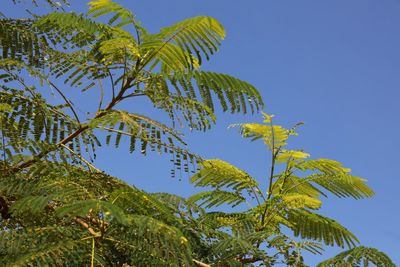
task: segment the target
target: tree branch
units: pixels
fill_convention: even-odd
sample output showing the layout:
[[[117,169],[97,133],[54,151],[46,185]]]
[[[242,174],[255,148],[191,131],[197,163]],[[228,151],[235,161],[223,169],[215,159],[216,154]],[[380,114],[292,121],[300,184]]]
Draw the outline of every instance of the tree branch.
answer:
[[[79,124],[81,123],[77,114],[74,108],[73,107],[72,102],[63,94],[61,90],[56,87],[50,80],[47,80],[48,83],[59,93],[66,103],[72,112],[75,118]]]
[[[101,236],[101,233],[96,232],[87,222],[80,218],[79,217],[75,217],[74,220],[76,222],[82,226],[86,229],[87,229],[89,233],[96,237]]]
[[[101,173],[103,172],[101,170],[97,168],[87,160],[80,155],[78,154],[67,146],[63,144],[61,144],[61,146],[68,150],[70,152],[82,161],[88,166],[90,172],[91,172],[93,168],[96,172]]]
[[[111,72],[109,68],[107,68],[108,74],[110,79],[112,90],[112,99],[114,99],[115,95],[115,91],[114,80],[112,76]]]
[[[107,111],[111,110],[117,103],[123,99],[123,96],[126,91],[130,88],[132,80],[135,79],[133,77],[129,78],[128,78],[124,85],[121,89],[118,95],[113,99],[111,101],[107,106],[104,111],[99,112],[93,119],[101,118],[102,117],[106,115]],[[13,167],[10,170],[11,173],[16,173],[22,170],[23,169],[28,167],[35,163],[41,158],[45,156],[53,150],[46,150],[33,157],[33,158]],[[58,147],[66,144],[72,140],[83,132],[89,128],[89,125],[84,125],[86,126],[82,126],[65,138],[58,143],[57,142],[56,147]]]
[[[204,263],[195,259],[192,260],[195,265],[199,267],[211,267],[211,265]]]

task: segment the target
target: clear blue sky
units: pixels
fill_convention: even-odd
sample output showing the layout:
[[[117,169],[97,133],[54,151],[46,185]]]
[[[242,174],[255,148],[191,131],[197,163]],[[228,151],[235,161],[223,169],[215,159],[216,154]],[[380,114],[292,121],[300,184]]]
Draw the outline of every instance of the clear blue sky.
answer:
[[[400,142],[399,134],[400,96],[400,0],[332,0],[328,1],[310,0],[235,0],[156,0],[138,1],[119,0],[120,3],[132,9],[144,26],[153,31],[188,17],[199,15],[210,15],[220,20],[227,30],[227,36],[218,54],[206,65],[208,69],[231,74],[251,83],[259,89],[265,101],[265,111],[276,115],[276,122],[288,126],[299,121],[305,122],[293,144],[293,148],[303,148],[313,156],[336,159],[353,169],[353,174],[367,178],[377,195],[373,199],[356,201],[331,197],[327,200],[322,212],[336,219],[355,233],[363,245],[377,247],[391,256],[396,264],[400,266],[400,196],[400,178],[398,173]],[[259,179],[265,179],[269,162],[267,153],[261,143],[249,143],[238,135],[236,131],[227,129],[228,124],[249,121],[261,121],[258,114],[245,116],[218,113],[217,126],[205,133],[190,133],[182,129],[192,150],[206,158],[220,158],[244,169]],[[187,196],[195,191],[188,183],[186,174],[182,174],[182,180],[169,178],[170,163],[168,157],[152,154],[146,157],[128,153],[128,149],[121,148],[117,151],[106,149],[99,152],[97,164],[110,173],[149,191],[165,191]],[[160,118],[165,117],[145,110],[146,106],[136,102],[124,107]],[[338,251],[329,249],[323,257],[308,256],[307,261],[312,265]],[[87,9],[81,1],[72,0],[72,9],[83,12]]]

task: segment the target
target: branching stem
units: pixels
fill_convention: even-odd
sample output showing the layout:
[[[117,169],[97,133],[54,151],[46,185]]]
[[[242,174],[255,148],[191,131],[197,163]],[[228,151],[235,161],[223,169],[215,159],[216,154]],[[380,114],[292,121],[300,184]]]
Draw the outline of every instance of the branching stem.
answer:
[[[107,112],[111,110],[114,106],[120,102],[123,98],[124,93],[131,87],[131,82],[135,79],[132,77],[126,79],[125,83],[116,97],[112,99],[105,109],[105,110],[97,113],[93,119],[101,118],[107,114]],[[35,163],[41,158],[47,155],[52,150],[43,151],[31,159],[17,165],[11,168],[11,173],[16,173],[30,166]],[[71,141],[82,133],[89,128],[88,124],[80,127],[74,132],[56,144],[56,148],[66,144]]]

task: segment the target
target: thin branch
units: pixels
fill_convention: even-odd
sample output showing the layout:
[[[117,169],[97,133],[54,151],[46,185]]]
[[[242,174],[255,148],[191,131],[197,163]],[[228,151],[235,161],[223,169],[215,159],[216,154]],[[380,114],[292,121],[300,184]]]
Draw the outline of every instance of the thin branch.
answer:
[[[18,76],[17,76],[13,73],[8,70],[6,70],[7,74],[11,75],[17,81],[31,94],[33,99],[36,99],[37,98],[35,94],[29,86]]]
[[[262,191],[258,185],[255,185],[255,188],[258,190],[256,191],[260,193],[260,195],[264,201],[265,203],[267,200],[264,195]]]
[[[272,196],[273,181],[274,175],[275,163],[276,157],[279,152],[280,148],[278,148],[275,152],[274,135],[274,131],[272,126],[271,124],[272,134],[272,154],[271,154],[272,156],[270,172],[269,182],[269,186],[267,198],[269,200]]]
[[[135,22],[133,23],[137,37],[137,43],[140,47],[141,41],[141,37],[140,32]]]
[[[108,76],[109,74],[112,90],[112,97],[114,100],[115,96],[115,93],[114,80],[111,73],[109,69],[107,67]]]
[[[261,203],[258,197],[256,190],[255,191],[254,187],[251,187],[251,189],[256,199],[258,206],[262,205],[261,204]],[[258,187],[257,190],[259,190]]]
[[[47,80],[47,81],[61,96],[69,107],[78,123],[81,124],[81,123],[77,114],[74,108],[73,107],[72,102],[63,94],[61,90],[56,87],[50,80]]]
[[[91,260],[91,267],[94,267],[95,249],[95,238],[92,238],[92,245]]]
[[[3,128],[3,121],[0,121],[1,128],[2,142],[2,148],[3,152],[2,150],[3,162],[4,166],[6,166],[6,151],[5,138]],[[0,115],[0,119],[2,120],[2,118]]]
[[[133,97],[142,96],[146,96],[146,94],[144,93],[133,93],[126,95],[121,98],[124,99],[125,99]]]
[[[269,182],[269,186],[267,196],[267,200],[269,200],[271,198],[272,194],[272,186],[274,174],[275,162],[276,157],[279,152],[279,150],[278,148],[275,153],[275,142],[274,130],[272,122],[272,120],[270,124],[272,136],[271,152],[272,160],[271,164]],[[266,203],[264,211],[261,217],[261,223],[263,226],[265,218],[268,209],[268,205]]]
[[[74,220],[76,222],[82,226],[86,229],[87,229],[89,233],[93,235],[95,237],[99,237],[101,234],[97,232],[91,227],[90,226],[87,222],[82,219],[78,217],[75,217]]]
[[[211,265],[204,263],[195,259],[192,260],[195,265],[199,267],[211,267]]]
[[[80,155],[78,154],[67,146],[63,144],[60,145],[63,147],[73,154],[86,164],[89,168],[90,170],[94,169],[97,172],[101,173],[103,172],[99,169],[95,167],[95,166],[85,159]]]
[[[273,125],[272,120],[270,124],[272,136],[271,153],[272,159],[270,172],[269,183],[269,187],[268,191],[267,200],[271,199],[272,195],[273,184],[274,172],[276,158],[277,156],[280,151],[281,147],[278,147],[275,152],[275,137]],[[264,224],[268,209],[268,206],[266,202],[265,205],[266,203],[264,211],[261,217],[261,225],[263,226]],[[261,243],[258,243],[258,247],[260,244]]]
[[[126,83],[125,82],[127,67],[127,55],[126,48],[125,46],[124,62],[124,69],[122,78],[122,82],[121,84],[122,86]],[[139,62],[140,61],[137,61],[137,65]],[[116,79],[118,80],[121,78]]]
[[[99,112],[101,109],[101,107],[103,103],[104,95],[104,90],[103,85],[101,80],[99,80],[99,83],[101,92],[99,104],[98,109]]]

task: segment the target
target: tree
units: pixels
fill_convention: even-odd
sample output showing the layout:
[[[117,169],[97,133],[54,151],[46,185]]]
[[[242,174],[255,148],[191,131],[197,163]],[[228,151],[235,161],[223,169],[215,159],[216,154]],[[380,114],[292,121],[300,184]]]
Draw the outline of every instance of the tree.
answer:
[[[271,265],[279,258],[265,254],[264,244],[280,249],[277,253],[289,264],[300,264],[297,249],[304,248],[319,252],[319,245],[310,242],[296,243],[280,232],[278,227],[283,224],[308,237],[321,237],[325,243],[344,244],[347,240],[351,245],[357,240],[350,232],[338,224],[330,222],[330,226],[321,232],[314,232],[304,224],[297,224],[301,215],[306,214],[306,218],[325,220],[307,209],[318,206],[316,195],[280,193],[271,190],[267,196],[256,188],[256,181],[245,175],[252,186],[244,185],[233,176],[221,183],[234,191],[223,191],[215,184],[216,190],[194,196],[189,200],[166,193],[149,194],[101,171],[94,164],[96,148],[102,143],[120,145],[122,138],[128,138],[131,152],[138,150],[145,155],[150,150],[170,154],[175,167],[185,171],[196,170],[191,165],[200,164],[203,168],[192,179],[200,187],[209,179],[219,181],[221,168],[232,170],[242,178],[243,172],[221,161],[205,161],[187,149],[180,133],[173,128],[142,114],[129,112],[118,108],[120,103],[129,99],[147,98],[155,107],[167,113],[174,124],[186,124],[194,130],[206,130],[215,122],[214,107],[216,101],[225,111],[237,112],[258,111],[263,105],[259,94],[253,86],[229,75],[201,70],[202,62],[216,52],[225,34],[222,25],[215,19],[208,17],[194,17],[162,29],[158,34],[149,34],[129,10],[109,0],[89,1],[89,16],[81,14],[57,12],[31,19],[0,19],[0,32],[0,130],[1,163],[0,168],[0,266],[207,266],[209,263],[222,266],[245,266],[261,260]],[[98,108],[86,118],[80,117],[77,108],[60,85],[60,80],[70,87],[99,91]],[[259,200],[259,210],[224,214],[207,211],[207,208],[223,203],[238,205],[245,197],[241,192],[252,188],[254,196],[266,198],[263,204]],[[356,256],[368,250],[374,261],[380,257],[388,267],[390,262],[385,255],[372,249],[357,247],[327,262],[323,266],[364,259]],[[358,197],[370,196],[371,191],[360,180],[355,189],[347,184],[339,184],[337,190]],[[61,105],[52,105],[40,92],[40,88],[50,86],[65,103]],[[53,7],[59,7],[64,1],[45,0]],[[242,125],[243,133],[248,137],[254,134]],[[274,227],[264,227],[268,219]],[[37,79],[40,84],[31,80],[28,75]],[[99,16],[105,23],[95,21]],[[285,182],[280,187],[286,188]]]
[[[100,171],[93,163],[96,148],[104,137],[106,144],[114,143],[117,148],[123,135],[129,139],[131,153],[138,148],[143,155],[149,150],[172,154],[175,167],[189,171],[190,165],[202,159],[187,150],[181,135],[175,129],[144,115],[117,109],[117,105],[129,98],[145,97],[158,109],[165,111],[174,123],[187,123],[192,129],[206,130],[215,122],[214,103],[217,99],[223,109],[233,112],[246,112],[248,108],[258,110],[262,103],[259,93],[252,85],[228,75],[200,70],[202,62],[216,52],[225,34],[222,24],[210,17],[194,17],[165,28],[156,34],[150,34],[143,28],[130,11],[109,0],[89,1],[89,17],[81,14],[58,12],[32,19],[2,19],[0,45],[2,56],[0,63],[1,71],[1,144],[2,151],[0,193],[1,221],[0,262],[2,266],[47,265],[65,266],[88,265],[120,266],[134,263],[140,266],[191,265],[193,260],[207,254],[207,249],[197,228],[193,213],[202,211],[179,197],[165,194],[150,195]],[[92,117],[81,119],[75,106],[58,84],[59,78],[72,87],[79,87],[84,91],[95,88],[99,91],[98,108]],[[39,93],[39,89],[28,79],[23,79],[29,75],[38,79],[42,85],[50,86],[66,102],[62,105],[52,105]],[[109,15],[108,23],[95,22],[92,18]]]
[[[365,184],[366,180],[351,174],[351,170],[342,166],[339,162],[329,159],[308,159],[311,155],[301,150],[287,149],[289,136],[297,135],[296,129],[303,123],[298,123],[289,129],[273,124],[273,116],[264,113],[264,124],[248,123],[233,126],[238,127],[243,137],[252,139],[251,141],[262,140],[270,152],[271,162],[269,178],[257,180],[244,171],[226,162],[216,159],[203,161],[201,170],[190,179],[196,187],[212,188],[192,196],[189,201],[208,209],[213,207],[214,211],[206,212],[200,219],[203,224],[215,229],[216,240],[213,245],[216,257],[213,263],[232,266],[248,263],[258,263],[265,267],[283,263],[289,266],[306,266],[301,255],[302,249],[318,255],[323,251],[323,245],[345,247],[350,249],[317,266],[368,266],[372,263],[376,266],[395,266],[387,256],[375,249],[360,247],[355,247],[359,242],[356,236],[337,222],[316,212],[322,205],[321,197],[327,197],[328,193],[335,196],[359,199],[374,196],[373,191]],[[228,211],[215,211],[215,207],[222,206],[229,207]],[[243,203],[249,206],[243,211],[243,207],[235,211],[235,207]],[[290,230],[293,236],[289,235],[284,229]]]

